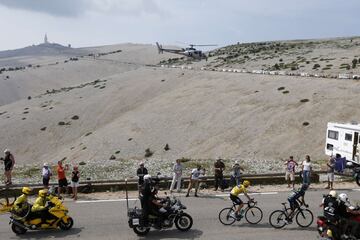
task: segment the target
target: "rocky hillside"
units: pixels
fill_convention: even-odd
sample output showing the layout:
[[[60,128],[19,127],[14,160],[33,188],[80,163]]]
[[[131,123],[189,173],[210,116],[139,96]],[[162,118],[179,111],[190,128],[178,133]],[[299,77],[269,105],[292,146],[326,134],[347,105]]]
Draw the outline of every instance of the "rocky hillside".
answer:
[[[133,175],[139,162],[144,161],[152,173],[160,171],[169,175],[171,166],[176,158],[184,158],[185,167],[190,168],[199,162],[210,170],[215,157],[221,156],[226,159],[227,167],[238,159],[249,172],[281,171],[282,160],[291,154],[301,161],[307,153],[320,165],[325,158],[324,143],[327,121],[347,122],[360,119],[360,110],[357,101],[360,91],[360,82],[353,80],[302,78],[283,76],[270,76],[156,67],[153,65],[174,55],[158,55],[155,46],[127,44],[114,46],[98,47],[97,51],[110,54],[83,57],[77,60],[8,72],[0,74],[0,96],[7,96],[0,107],[0,147],[12,149],[17,159],[17,180],[37,176],[43,161],[54,165],[60,159],[71,165],[80,164],[84,177],[99,178],[116,178]],[[215,60],[226,53],[219,51],[207,64],[215,64]],[[283,52],[280,56],[284,61],[291,57]]]

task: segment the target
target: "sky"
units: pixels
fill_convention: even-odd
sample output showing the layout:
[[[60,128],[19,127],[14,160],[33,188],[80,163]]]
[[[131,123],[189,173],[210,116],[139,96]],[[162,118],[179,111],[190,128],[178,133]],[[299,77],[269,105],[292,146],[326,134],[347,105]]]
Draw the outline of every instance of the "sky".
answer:
[[[0,38],[0,50],[14,49],[41,43],[46,32],[50,41],[65,45],[70,44],[74,47],[97,46],[129,42],[138,43],[154,43],[158,41],[166,45],[182,45],[182,43],[209,44],[216,44],[220,46],[240,42],[339,37],[360,35],[360,0],[207,0],[0,0],[0,27],[2,31]]]

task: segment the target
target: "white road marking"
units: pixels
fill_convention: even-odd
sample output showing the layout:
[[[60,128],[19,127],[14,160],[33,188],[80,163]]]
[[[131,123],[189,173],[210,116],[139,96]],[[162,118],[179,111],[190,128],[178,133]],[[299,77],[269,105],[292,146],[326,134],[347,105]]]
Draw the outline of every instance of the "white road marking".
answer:
[[[95,203],[110,202],[123,202],[127,200],[125,199],[109,199],[103,200],[99,199],[101,200],[90,200],[76,201],[76,203]],[[135,201],[139,199],[137,199],[127,199],[130,201]]]
[[[247,195],[275,195],[279,193],[277,192],[266,192],[262,193],[250,193]],[[229,196],[230,193],[226,194],[222,194],[214,195],[217,197],[222,197]],[[242,195],[244,194],[239,194]]]
[[[360,189],[353,189],[353,191],[360,191]]]
[[[101,199],[97,200],[83,200],[77,201],[75,202],[80,204],[83,203],[98,203],[115,202],[124,202],[127,200],[125,199]],[[279,193],[277,192],[266,192],[262,193],[249,193],[249,195],[274,195]],[[222,194],[214,195],[217,197],[224,197],[229,196],[230,193],[226,193],[228,194]],[[140,199],[138,199],[130,198],[129,201],[136,201]],[[244,194],[239,194],[242,195]]]

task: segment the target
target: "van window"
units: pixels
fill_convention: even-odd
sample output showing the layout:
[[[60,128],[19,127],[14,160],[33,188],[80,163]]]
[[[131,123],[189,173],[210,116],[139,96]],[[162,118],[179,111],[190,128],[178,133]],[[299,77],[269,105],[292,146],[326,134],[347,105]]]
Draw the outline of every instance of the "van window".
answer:
[[[327,144],[327,149],[332,151],[333,149],[333,145],[331,144]]]
[[[352,134],[350,134],[346,133],[345,136],[345,140],[348,141],[352,141]]]
[[[328,138],[338,140],[338,131],[334,131],[330,130],[328,132]]]

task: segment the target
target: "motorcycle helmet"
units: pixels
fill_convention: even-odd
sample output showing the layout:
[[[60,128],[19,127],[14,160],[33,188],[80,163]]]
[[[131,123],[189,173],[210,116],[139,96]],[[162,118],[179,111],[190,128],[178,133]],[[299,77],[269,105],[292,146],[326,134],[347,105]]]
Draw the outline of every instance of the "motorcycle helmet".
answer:
[[[335,190],[331,190],[329,193],[330,196],[334,198],[338,197],[337,196],[337,192]]]
[[[250,185],[250,181],[246,180],[243,182],[243,184],[245,187],[249,187]]]
[[[22,193],[28,195],[30,195],[32,191],[32,189],[28,187],[23,187],[22,189]]]
[[[40,192],[38,193],[40,197],[46,197],[48,195],[48,191],[49,190],[43,189],[38,191]]]
[[[342,193],[340,194],[339,195],[339,200],[343,202],[348,202],[348,200],[349,202],[348,197],[346,193]]]
[[[146,174],[144,177],[144,180],[151,180],[151,175],[150,174]]]

